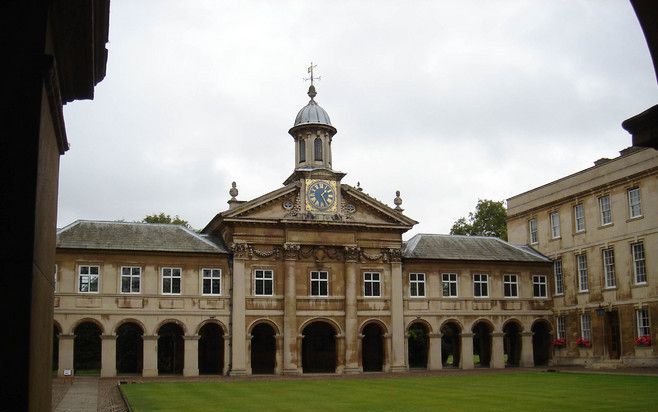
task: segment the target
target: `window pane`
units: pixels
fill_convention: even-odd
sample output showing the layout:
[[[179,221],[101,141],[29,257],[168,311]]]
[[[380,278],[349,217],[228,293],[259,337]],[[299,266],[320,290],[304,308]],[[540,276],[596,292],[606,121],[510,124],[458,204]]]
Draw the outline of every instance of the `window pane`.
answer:
[[[380,287],[380,283],[378,282],[374,283],[373,282],[373,287],[372,296],[381,296]]]
[[[173,278],[172,281],[172,293],[180,293],[181,289],[180,288],[180,278]]]
[[[171,279],[169,278],[163,278],[163,293],[171,293]]]
[[[265,282],[265,289],[264,294],[267,295],[272,295],[273,293],[273,282],[270,280],[269,280]]]
[[[97,276],[93,276],[90,278],[90,282],[89,291],[92,292],[97,292],[98,290],[98,278]]]
[[[419,283],[418,286],[418,296],[424,296],[425,294],[424,287],[424,283]]]
[[[220,294],[220,280],[215,278],[216,279],[212,279],[212,293],[215,294]]]
[[[122,277],[121,282],[121,291],[124,293],[128,293],[131,291],[130,288],[130,278],[128,277]]]
[[[204,294],[208,294],[212,293],[211,288],[210,280],[206,279],[204,279],[203,282],[203,292]]]
[[[140,278],[138,277],[133,277],[132,280],[132,288],[131,292],[139,292],[140,290]]]

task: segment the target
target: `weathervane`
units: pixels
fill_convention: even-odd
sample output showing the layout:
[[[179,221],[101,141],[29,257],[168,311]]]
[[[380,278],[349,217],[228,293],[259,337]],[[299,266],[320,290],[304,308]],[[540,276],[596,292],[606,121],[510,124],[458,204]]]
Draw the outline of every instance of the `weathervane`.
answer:
[[[309,78],[305,78],[304,81],[308,81],[310,80],[312,87],[314,84],[314,80],[321,80],[321,78],[320,76],[316,77],[314,77],[314,68],[318,67],[317,66],[317,63],[315,66],[311,61],[309,68],[308,66],[307,72],[310,73],[310,77]]]

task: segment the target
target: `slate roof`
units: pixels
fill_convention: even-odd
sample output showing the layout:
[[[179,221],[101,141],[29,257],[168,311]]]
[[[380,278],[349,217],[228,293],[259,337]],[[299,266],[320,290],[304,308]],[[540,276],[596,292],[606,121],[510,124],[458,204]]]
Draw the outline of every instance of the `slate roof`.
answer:
[[[171,252],[214,253],[228,253],[228,250],[221,240],[217,237],[198,234],[180,225],[98,221],[77,220],[71,224],[57,231],[57,248],[108,250],[152,251]]]
[[[551,260],[528,246],[517,246],[494,237],[429,234],[417,234],[404,244],[403,258],[454,260],[522,262],[546,263]]]

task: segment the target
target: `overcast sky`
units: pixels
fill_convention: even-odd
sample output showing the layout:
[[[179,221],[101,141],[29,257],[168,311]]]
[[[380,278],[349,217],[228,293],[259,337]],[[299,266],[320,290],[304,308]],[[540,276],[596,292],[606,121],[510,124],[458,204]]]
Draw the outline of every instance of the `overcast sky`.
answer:
[[[240,200],[248,200],[280,187],[294,168],[294,142],[287,133],[297,113],[307,102],[306,69],[310,61],[318,64],[317,101],[328,113],[338,132],[332,143],[334,169],[348,173],[342,182],[355,185],[358,180],[366,193],[392,206],[396,190],[401,190],[406,214],[420,222],[405,238],[417,233],[448,233],[453,222],[474,208],[478,198],[501,200],[587,167],[600,157],[614,157],[632,141],[620,122],[658,102],[658,89],[645,39],[629,1],[310,1],[111,1],[107,76],[96,88],[94,101],[76,101],[64,107],[70,149],[61,161],[58,226],[66,225],[77,219],[140,220],[147,214],[163,212],[188,219],[194,228],[202,228],[217,213],[225,209],[231,180],[237,182]]]

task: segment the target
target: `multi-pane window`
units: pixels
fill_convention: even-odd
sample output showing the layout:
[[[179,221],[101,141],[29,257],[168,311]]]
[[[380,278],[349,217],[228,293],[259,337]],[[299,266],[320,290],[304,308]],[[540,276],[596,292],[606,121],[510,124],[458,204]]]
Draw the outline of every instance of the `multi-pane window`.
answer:
[[[537,219],[533,218],[528,221],[529,232],[529,236],[530,244],[535,244],[538,242],[537,229]]]
[[[565,318],[564,316],[559,316],[556,318],[557,330],[557,338],[560,339],[566,339],[566,335]]]
[[[585,217],[583,204],[582,203],[575,206],[574,205],[574,210],[575,228],[576,232],[581,232],[585,230]]]
[[[605,249],[602,251],[603,267],[605,282],[605,288],[612,288],[616,287],[615,264],[614,251],[611,247],[610,249]]]
[[[381,286],[380,273],[376,272],[364,272],[364,296],[369,297],[381,297]]]
[[[503,287],[504,297],[510,297],[514,298],[518,297],[518,276],[513,274],[504,274],[503,277]]]
[[[267,270],[259,269],[254,271],[254,295],[263,296],[273,296],[273,270]]]
[[[637,331],[638,337],[647,336],[651,336],[650,327],[649,316],[649,312],[647,308],[645,308],[636,310],[637,326]]]
[[[550,214],[551,236],[551,237],[555,239],[560,237],[560,217],[558,212],[554,212]]]
[[[576,257],[577,261],[578,279],[579,291],[584,292],[588,291],[588,278],[587,259],[585,254],[577,254]]]
[[[311,271],[311,296],[328,296],[328,271]]]
[[[645,257],[643,243],[639,242],[631,245],[633,261],[635,283],[638,284],[646,283],[647,279],[646,272]]]
[[[141,267],[121,267],[121,293],[140,293],[141,273]]]
[[[181,268],[164,267],[161,269],[162,281],[162,294],[181,294]]]
[[[409,289],[410,297],[425,297],[425,273],[409,273]]]
[[[599,205],[601,221],[601,225],[607,225],[612,223],[611,209],[610,198],[608,194],[599,198]]]
[[[638,217],[642,215],[641,207],[640,188],[633,188],[628,190],[629,217],[631,218]]]
[[[560,258],[554,261],[554,267],[555,289],[555,294],[560,295],[564,293],[564,282],[562,264],[562,259]]]
[[[457,273],[442,273],[442,288],[444,297],[458,297]]]
[[[99,284],[100,266],[82,265],[79,268],[79,292],[88,293],[95,293],[99,291]]]
[[[588,340],[591,340],[591,319],[589,313],[583,313],[585,314],[581,314],[580,318],[581,322],[581,337]]]
[[[547,297],[547,277],[544,275],[532,275],[533,287],[533,297],[539,298],[543,298]]]
[[[205,295],[221,295],[221,269],[211,268],[202,268],[202,293]]]
[[[473,276],[474,296],[477,297],[488,297],[488,274],[474,274]]]

